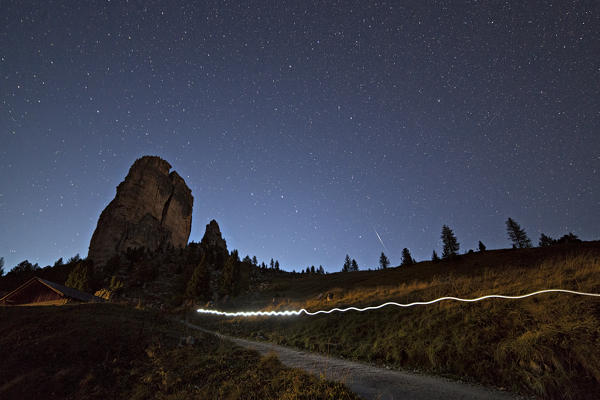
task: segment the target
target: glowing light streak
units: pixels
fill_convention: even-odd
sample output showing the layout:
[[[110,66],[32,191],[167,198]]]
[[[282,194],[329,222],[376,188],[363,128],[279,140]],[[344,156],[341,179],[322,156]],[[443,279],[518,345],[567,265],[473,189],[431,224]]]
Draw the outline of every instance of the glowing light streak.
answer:
[[[382,240],[381,236],[379,234],[373,226],[373,229],[375,232],[377,236],[377,237],[382,245],[382,246],[386,252],[387,250],[388,254],[389,252],[384,243]]]
[[[506,299],[522,299],[538,295],[544,293],[564,293],[594,297],[600,297],[600,294],[575,291],[563,289],[546,289],[526,294],[512,296],[495,294],[469,299],[465,299],[457,297],[442,297],[429,301],[421,301],[404,304],[395,302],[388,302],[375,306],[370,306],[362,308],[354,307],[340,308],[336,308],[311,312],[305,309],[281,311],[251,311],[229,312],[207,309],[196,309],[198,313],[232,317],[272,316],[297,316],[303,314],[311,316],[321,314],[329,314],[335,312],[340,312],[355,311],[362,312],[380,309],[388,306],[392,306],[404,308],[422,305],[428,305],[447,300],[452,300],[462,302],[477,302],[482,300],[495,298]]]

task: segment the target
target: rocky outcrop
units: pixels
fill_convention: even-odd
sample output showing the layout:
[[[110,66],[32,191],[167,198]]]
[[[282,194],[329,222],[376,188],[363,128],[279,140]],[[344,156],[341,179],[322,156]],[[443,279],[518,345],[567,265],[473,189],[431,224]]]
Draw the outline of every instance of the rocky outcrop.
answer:
[[[222,237],[218,223],[213,219],[206,226],[205,233],[201,241],[201,244],[208,247],[221,249],[227,251],[227,247],[226,242]]]
[[[135,161],[124,181],[118,185],[116,196],[102,212],[90,243],[88,257],[97,265],[101,265],[116,254],[124,252],[129,248],[145,247],[151,251],[168,246],[185,247],[190,234],[193,202],[191,191],[183,179],[174,171],[170,173],[171,165],[159,157],[145,156]]]

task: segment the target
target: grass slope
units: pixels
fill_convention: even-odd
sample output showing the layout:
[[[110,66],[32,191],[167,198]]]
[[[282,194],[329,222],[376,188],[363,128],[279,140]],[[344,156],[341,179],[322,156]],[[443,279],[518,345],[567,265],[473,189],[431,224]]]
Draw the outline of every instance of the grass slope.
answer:
[[[225,399],[310,399],[357,398],[342,385],[325,381],[296,370],[284,367],[275,356],[260,357],[257,353],[243,349],[209,335],[189,331],[180,324],[163,318],[157,314],[109,304],[92,304],[76,306],[50,307],[0,307],[0,399],[65,398],[90,399],[147,399],[151,398],[162,399],[214,398]],[[192,335],[197,339],[194,345],[178,346],[179,338]]]
[[[196,317],[199,322],[227,333],[272,341],[277,343],[374,363],[470,379],[483,383],[538,397],[575,399],[597,398],[600,386],[600,299],[562,294],[544,294],[537,297],[520,300],[490,300],[471,304],[447,302],[407,309],[388,308],[366,313],[351,312],[342,314],[280,318],[227,319],[216,317]],[[546,288],[561,288],[600,293],[600,243],[593,242],[580,245],[543,249],[503,250],[464,255],[457,260],[437,263],[425,262],[407,268],[298,278],[283,277],[264,292],[239,299],[231,308],[295,309],[304,307],[310,310],[357,305],[361,306],[378,304],[387,301],[407,302],[434,299],[442,296],[477,297],[487,294],[522,294]],[[333,300],[327,302],[321,293],[334,293]]]

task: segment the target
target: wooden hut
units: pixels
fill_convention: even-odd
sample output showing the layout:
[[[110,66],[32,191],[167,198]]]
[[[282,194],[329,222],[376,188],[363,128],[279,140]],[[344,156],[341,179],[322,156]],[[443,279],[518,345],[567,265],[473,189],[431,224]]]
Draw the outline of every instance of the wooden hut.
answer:
[[[16,305],[27,306],[50,305],[61,305],[69,303],[94,302],[102,302],[102,299],[87,293],[52,282],[36,277],[34,277],[0,299],[0,305]]]

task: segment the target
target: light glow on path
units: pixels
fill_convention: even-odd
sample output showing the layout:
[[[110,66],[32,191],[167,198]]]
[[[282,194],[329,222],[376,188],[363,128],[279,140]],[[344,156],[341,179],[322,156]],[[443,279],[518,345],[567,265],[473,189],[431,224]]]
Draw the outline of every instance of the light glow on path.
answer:
[[[513,296],[494,294],[471,299],[466,299],[455,297],[442,297],[434,300],[422,302],[414,302],[405,304],[394,302],[388,302],[375,306],[370,306],[362,308],[353,307],[341,308],[336,308],[311,312],[305,309],[281,311],[249,311],[229,312],[200,308],[196,310],[198,313],[232,317],[274,316],[297,316],[304,314],[311,316],[319,314],[329,314],[335,312],[340,312],[355,311],[362,312],[380,309],[388,306],[392,306],[405,308],[420,305],[428,305],[447,300],[452,300],[462,302],[475,302],[487,299],[495,298],[506,299],[522,299],[545,293],[550,293],[554,292],[571,294],[594,297],[600,297],[600,294],[582,292],[563,289],[546,289],[526,294]]]

